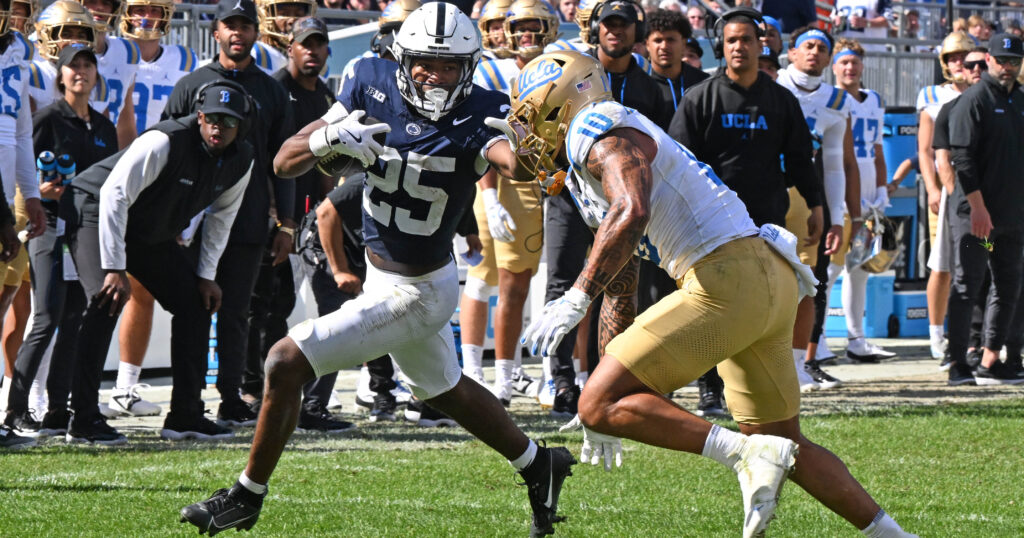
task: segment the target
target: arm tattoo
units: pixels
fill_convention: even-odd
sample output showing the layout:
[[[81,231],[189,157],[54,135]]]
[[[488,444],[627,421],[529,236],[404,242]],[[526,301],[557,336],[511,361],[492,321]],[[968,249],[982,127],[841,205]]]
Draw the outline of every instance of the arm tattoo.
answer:
[[[632,257],[607,287],[599,318],[598,340],[599,354],[603,357],[606,344],[633,323],[636,313],[637,305],[636,294],[638,279],[639,261],[638,257]]]

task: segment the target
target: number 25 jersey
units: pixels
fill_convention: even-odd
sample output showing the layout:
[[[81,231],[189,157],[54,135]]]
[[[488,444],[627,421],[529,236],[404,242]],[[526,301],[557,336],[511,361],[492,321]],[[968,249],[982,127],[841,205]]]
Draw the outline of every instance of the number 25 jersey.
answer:
[[[509,109],[508,96],[476,86],[468,98],[434,123],[409,107],[399,91],[396,76],[398,66],[395,62],[376,58],[365,58],[356,62],[346,74],[338,100],[349,111],[364,110],[367,116],[391,125],[391,131],[387,133],[384,152],[367,171],[363,197],[363,230],[366,246],[386,260],[418,265],[435,264],[449,256],[456,227],[475,196],[475,183],[489,166],[483,155],[491,140],[501,134],[483,124],[485,117],[503,118]]]

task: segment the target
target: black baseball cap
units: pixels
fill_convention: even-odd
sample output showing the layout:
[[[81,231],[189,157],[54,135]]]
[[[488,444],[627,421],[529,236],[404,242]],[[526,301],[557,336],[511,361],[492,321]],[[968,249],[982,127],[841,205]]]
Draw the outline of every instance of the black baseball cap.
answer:
[[[246,108],[246,95],[231,86],[214,84],[203,90],[202,103],[199,109],[204,115],[215,114],[224,114],[232,116],[239,119],[244,119]]]
[[[1008,33],[995,34],[990,40],[989,45],[989,54],[994,57],[1013,57],[1020,58],[1024,57],[1024,43],[1020,38]]]
[[[329,40],[327,24],[322,20],[314,17],[304,17],[295,21],[292,27],[290,41],[293,43],[297,42],[302,43],[309,37],[313,35],[319,35],[323,36],[325,40]]]
[[[759,57],[759,59],[766,59],[772,61],[776,68],[776,69],[780,69],[781,65],[777,54],[768,46],[764,46],[761,50]]]
[[[71,43],[64,46],[58,54],[57,69],[59,70],[64,66],[68,65],[80,54],[86,54],[94,64],[98,64],[97,59],[93,48],[87,45],[80,43]]]
[[[601,9],[601,14],[598,23],[602,22],[611,17],[620,17],[631,23],[636,23],[640,21],[641,17],[637,12],[636,4],[627,1],[617,0],[608,0]]]
[[[697,56],[702,57],[704,53],[702,48],[698,39],[691,37],[686,39],[686,46],[694,50]]]
[[[220,0],[217,5],[215,20],[219,21],[223,21],[231,17],[239,16],[243,17],[257,25],[259,24],[257,10],[255,4],[252,0]]]

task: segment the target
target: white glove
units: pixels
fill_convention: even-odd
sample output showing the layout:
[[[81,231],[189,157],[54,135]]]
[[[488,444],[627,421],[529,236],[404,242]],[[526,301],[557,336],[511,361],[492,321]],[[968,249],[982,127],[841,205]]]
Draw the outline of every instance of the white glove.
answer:
[[[531,350],[531,354],[535,356],[541,353],[546,356],[554,356],[556,348],[567,332],[578,324],[585,315],[592,300],[587,294],[575,288],[570,288],[563,296],[546,304],[543,310],[523,333],[521,343],[526,345]]]
[[[311,133],[309,139],[309,148],[315,156],[322,157],[334,150],[357,159],[366,167],[372,165],[383,151],[383,147],[372,137],[377,134],[390,132],[391,128],[389,124],[383,123],[368,125],[360,124],[360,119],[365,115],[365,111],[353,111],[340,121],[320,128]]]
[[[874,201],[871,205],[877,209],[881,210],[891,205],[889,201],[888,190],[885,186],[881,186],[876,188],[876,192]]]
[[[514,241],[515,237],[516,226],[511,216],[503,206],[498,199],[496,188],[489,188],[482,191],[482,195],[484,203],[489,230],[492,237],[496,240],[507,243]]]
[[[577,414],[570,422],[560,427],[558,431],[563,433],[579,429],[583,430],[584,439],[581,454],[581,461],[597,465],[603,458],[605,471],[611,471],[613,458],[616,467],[622,467],[622,443],[620,438],[595,432],[585,427]]]

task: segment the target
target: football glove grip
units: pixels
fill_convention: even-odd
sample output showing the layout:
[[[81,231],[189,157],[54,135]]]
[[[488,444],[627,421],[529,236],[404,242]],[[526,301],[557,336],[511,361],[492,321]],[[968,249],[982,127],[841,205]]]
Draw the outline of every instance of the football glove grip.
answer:
[[[377,134],[391,132],[388,124],[380,123],[372,125],[363,125],[359,120],[365,115],[365,111],[354,111],[342,120],[322,127],[310,134],[309,141],[309,148],[315,156],[322,157],[334,150],[357,159],[366,167],[372,165],[383,151],[383,146],[372,137]]]
[[[516,230],[516,226],[511,216],[498,199],[496,188],[489,188],[482,191],[482,195],[486,212],[489,232],[495,240],[507,243],[512,242],[515,238],[514,233]]]
[[[559,432],[563,433],[583,429],[583,444],[581,452],[581,461],[588,462],[592,465],[599,465],[603,460],[605,471],[611,471],[613,460],[616,467],[622,467],[622,442],[620,438],[596,432],[585,427],[577,414],[570,422],[560,427]]]
[[[521,343],[527,345],[533,355],[537,356],[539,351],[546,356],[553,356],[557,347],[567,332],[577,325],[585,315],[592,300],[587,294],[576,288],[570,288],[563,296],[546,304],[541,314],[533,320],[522,336]]]

